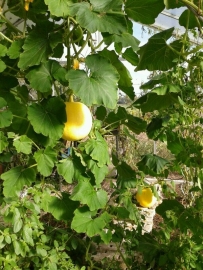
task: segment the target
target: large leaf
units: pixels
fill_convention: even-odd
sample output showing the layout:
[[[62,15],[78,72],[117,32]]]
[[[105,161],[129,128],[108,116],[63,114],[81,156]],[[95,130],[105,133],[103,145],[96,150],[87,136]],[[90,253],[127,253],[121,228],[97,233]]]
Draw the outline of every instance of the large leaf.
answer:
[[[120,78],[118,82],[119,89],[120,89],[125,93],[132,99],[134,99],[135,95],[133,86],[132,85],[132,78],[129,72],[125,66],[119,59],[118,55],[113,51],[110,51],[106,49],[102,51],[99,54],[105,57],[110,60],[111,64],[116,68],[118,73],[119,73]]]
[[[5,150],[8,145],[7,137],[3,135],[5,134],[1,131],[0,132],[0,153],[1,153]]]
[[[137,67],[136,70],[143,70],[148,69],[149,71],[158,70],[166,71],[174,66],[176,66],[176,62],[174,60],[179,56],[168,46],[167,41],[172,35],[174,28],[170,28],[154,35],[150,38],[149,37],[148,43],[142,46],[138,52],[139,56],[140,54],[140,59]],[[169,45],[178,51],[176,52],[179,52],[181,48],[181,44],[178,40]]]
[[[167,78],[166,74],[162,73],[162,74],[157,75],[153,77],[148,81],[140,86],[140,89],[142,89],[146,90],[151,89],[155,86],[161,84],[165,85],[167,82]]]
[[[106,224],[110,221],[110,217],[111,218],[107,212],[102,213],[101,215],[95,218],[92,217],[96,215],[96,212],[90,212],[87,207],[81,207],[75,211],[75,215],[72,222],[71,227],[73,229],[77,232],[80,233],[85,233],[90,237],[102,233],[103,229],[104,229]]]
[[[164,218],[166,218],[167,217],[166,212],[169,211],[174,211],[178,216],[181,215],[184,210],[184,206],[179,202],[176,200],[170,199],[166,199],[156,208],[156,212]]]
[[[128,113],[124,107],[119,106],[117,112],[110,112],[106,119],[105,120],[107,123],[112,125],[113,126],[117,127],[122,124],[125,125],[131,130],[135,133],[138,134],[145,131],[147,124],[145,121],[140,118],[134,116]]]
[[[92,5],[94,10],[105,12],[105,11],[114,10],[121,10],[123,2],[122,0],[102,0],[104,1],[98,0],[90,0],[90,2]]]
[[[105,177],[107,174],[109,170],[108,171],[108,166],[106,165],[104,165],[101,167],[98,166],[97,162],[92,159],[90,159],[87,163],[88,167],[94,175],[97,187],[98,185],[99,187],[101,183],[105,178]]]
[[[13,117],[12,123],[11,127],[19,134],[25,134],[29,128],[29,122],[27,118],[27,106],[19,102],[19,100],[15,100],[8,102],[9,108],[15,117]]]
[[[35,170],[31,168],[27,168],[25,169],[21,166],[17,166],[19,167],[15,167],[6,172],[1,175],[1,179],[5,180],[4,181],[3,184],[4,188],[3,192],[5,197],[10,197],[19,196],[20,194],[20,192],[23,188],[25,186],[29,187],[35,180],[36,182],[36,175]]]
[[[98,12],[95,5],[95,11],[93,6],[92,8],[89,3],[81,2],[82,3],[77,3],[72,5],[71,10],[71,15],[76,17],[77,22],[83,27],[86,28],[89,32],[93,33],[97,31],[102,32],[107,32],[113,34],[120,34],[124,32],[127,32],[127,29],[126,22],[124,14],[114,13],[110,9],[110,15],[107,11],[106,13],[106,7],[104,11],[100,9],[100,15]]]
[[[146,1],[140,0],[127,0],[125,6],[125,10],[128,16],[135,21],[140,22],[144,24],[153,24],[155,21],[155,19],[164,8],[165,8],[164,3],[163,1],[157,0],[144,0]]]
[[[57,165],[57,170],[59,174],[59,175],[63,176],[63,177],[67,183],[72,183],[74,175],[74,164],[72,159],[70,158],[66,158],[68,159],[64,159],[58,164]]]
[[[52,60],[47,61],[49,62],[43,63],[38,67],[32,69],[26,76],[26,78],[28,78],[31,87],[38,91],[42,92],[50,92],[52,91],[53,79],[54,73],[58,71],[59,68],[61,68],[60,64],[56,61]]]
[[[22,152],[22,153],[26,154],[30,154],[31,152],[32,144],[32,140],[25,135],[21,135],[23,136],[16,137],[14,140],[13,144],[15,147],[18,153]]]
[[[83,204],[87,204],[89,207],[91,211],[93,211],[99,209],[104,208],[106,204],[108,199],[106,191],[105,191],[101,189],[95,190],[94,188],[89,182],[85,181],[80,181],[76,187],[74,189],[71,196],[71,199],[75,201],[79,201]]]
[[[116,167],[118,175],[117,184],[119,189],[120,188],[135,188],[137,185],[136,173],[128,164],[123,161],[120,161]]]
[[[117,92],[117,85],[119,78],[119,76],[115,68],[104,58],[100,56],[96,55],[91,55],[87,57],[85,62],[87,67],[89,68],[88,75],[85,71],[79,70],[70,70],[67,75],[67,79],[69,80],[69,85],[75,94],[80,97],[83,102],[88,105],[97,104],[102,104],[109,108],[114,108],[116,105],[118,97]]]
[[[19,40],[15,40],[11,45],[8,50],[8,54],[11,59],[15,59],[19,57],[20,55],[20,53],[22,49],[23,43],[23,39],[17,39]]]
[[[23,69],[23,70],[31,66],[37,65],[41,63],[46,61],[51,52],[51,49],[49,43],[48,35],[49,34],[44,31],[34,30],[29,33],[29,34],[26,38],[23,47],[24,51],[21,53],[19,62],[18,63],[19,68]]]
[[[190,12],[189,10],[185,10],[181,15],[179,18],[179,23],[180,25],[185,27],[186,28],[192,29],[198,27],[199,27],[199,23],[200,23],[201,26],[203,24],[201,20],[199,20],[199,22],[198,22],[196,17],[194,13]]]
[[[111,35],[107,33],[103,33],[103,39],[106,44],[109,45],[112,43],[114,43],[120,46],[121,44],[122,48],[131,47],[133,51],[137,51],[139,47],[138,48],[140,41],[131,34],[125,32],[119,35],[117,34]]]
[[[184,2],[183,4],[182,1],[167,0],[164,0],[164,3],[167,9],[171,9],[178,8],[182,6],[184,6]]]
[[[62,192],[61,196],[60,198],[46,194],[42,199],[42,206],[43,210],[50,213],[58,220],[70,221],[73,217],[73,213],[75,210],[79,205],[79,203],[78,202],[74,202],[71,200],[70,199],[70,195]]]
[[[65,105],[63,101],[60,98],[54,97],[43,103],[39,104],[35,103],[29,106],[28,109],[28,118],[34,129],[36,133],[40,133],[53,139],[58,139],[62,137],[63,127],[64,129],[64,124],[66,120]]]
[[[141,97],[133,103],[133,107],[134,106],[141,109],[143,113],[150,112],[157,110],[162,110],[167,108],[175,103],[178,103],[178,95],[174,93],[168,93],[164,95],[158,95],[155,93],[151,92]]]
[[[47,149],[42,149],[35,152],[34,157],[37,163],[37,167],[39,172],[44,176],[48,176],[51,174],[56,161],[57,161],[57,154],[55,150],[50,147],[45,148]]]
[[[45,0],[45,4],[48,5],[49,10],[53,16],[54,15],[60,17],[64,17],[68,15],[69,15],[70,11],[70,7],[73,1],[71,0],[57,0],[59,1],[51,0]]]
[[[148,174],[154,176],[164,173],[164,171],[167,167],[169,165],[169,161],[159,156],[150,154],[146,154],[148,155],[144,155],[141,161],[137,163],[138,168],[146,174]]]
[[[161,133],[163,128],[164,124],[167,120],[160,117],[156,117],[155,119],[154,117],[148,125],[147,128],[147,134],[150,139],[154,139],[156,140]]]
[[[0,128],[6,127],[10,126],[13,117],[12,112],[5,107],[7,104],[8,103],[4,99],[0,97]]]
[[[88,143],[85,143],[85,150],[87,154],[91,156],[93,160],[97,161],[99,163],[97,163],[99,167],[103,167],[103,165],[109,164],[110,160],[109,161],[108,146],[106,142],[101,135],[97,132],[96,135],[97,135],[97,139],[91,139],[86,142]]]
[[[134,52],[132,48],[128,48],[123,52],[122,57],[130,63],[135,66],[137,66],[137,65],[139,61],[138,55]]]

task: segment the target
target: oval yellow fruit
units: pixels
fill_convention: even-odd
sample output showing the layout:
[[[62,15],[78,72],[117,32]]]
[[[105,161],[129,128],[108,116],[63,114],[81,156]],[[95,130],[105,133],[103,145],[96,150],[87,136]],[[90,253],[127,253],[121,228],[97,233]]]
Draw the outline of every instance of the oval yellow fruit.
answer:
[[[65,124],[62,137],[64,140],[73,141],[77,141],[83,139],[90,133],[92,126],[92,116],[90,111],[88,107],[84,104],[80,102],[73,102],[71,99],[70,101],[65,103],[66,107],[67,122]]]
[[[149,208],[153,206],[156,203],[157,199],[154,195],[151,189],[152,188],[143,188],[141,192],[140,193],[136,193],[135,197],[139,204],[143,207]]]

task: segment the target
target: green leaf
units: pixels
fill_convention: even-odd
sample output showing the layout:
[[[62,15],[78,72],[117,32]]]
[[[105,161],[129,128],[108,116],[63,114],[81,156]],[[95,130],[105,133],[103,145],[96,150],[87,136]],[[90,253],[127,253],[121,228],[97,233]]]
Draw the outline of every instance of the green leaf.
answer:
[[[100,189],[96,190],[94,188],[89,182],[85,181],[80,181],[76,187],[73,190],[71,197],[71,199],[75,201],[79,201],[83,204],[87,204],[89,207],[91,211],[93,211],[99,209],[104,208],[106,204],[108,199],[106,191]]]
[[[164,172],[164,171],[169,164],[168,160],[165,159],[156,155],[148,154],[146,155],[144,155],[141,161],[137,163],[138,168],[142,171],[147,174],[149,174],[153,176],[158,175]]]
[[[2,57],[6,55],[7,51],[7,47],[1,44],[0,45],[0,57]]]
[[[59,174],[59,175],[63,176],[63,177],[67,183],[72,183],[74,175],[75,170],[74,169],[74,163],[72,159],[70,158],[66,158],[68,159],[64,159],[59,163],[57,165],[57,170]]]
[[[15,167],[6,172],[1,175],[1,179],[5,180],[4,181],[3,184],[4,188],[3,192],[5,197],[13,197],[17,195],[18,196],[20,195],[20,191],[22,190],[24,186],[28,186],[28,188],[31,184],[31,183],[36,181],[36,175],[35,170],[31,168],[27,168],[25,169],[21,166],[17,166],[19,167]]]
[[[125,66],[119,59],[118,55],[113,51],[110,51],[106,49],[98,53],[100,54],[100,55],[108,59],[111,63],[116,69],[120,77],[119,81],[118,82],[119,89],[120,89],[125,93],[132,99],[134,99],[135,95],[134,93],[134,89],[132,85],[132,78],[129,72]]]
[[[31,153],[32,145],[32,140],[25,135],[21,135],[23,136],[20,136],[14,139],[13,145],[14,145],[18,153],[22,152],[22,153],[26,154],[30,154]]]
[[[132,196],[127,195],[122,197],[121,202],[125,208],[126,208],[129,213],[129,217],[130,219],[135,221],[137,224],[140,220],[138,219],[140,219],[140,215],[136,206],[132,201]]]
[[[16,99],[8,103],[10,111],[11,111],[13,115],[15,115],[12,120],[12,124],[11,126],[14,131],[15,129],[18,134],[25,134],[28,129],[29,125],[29,122],[27,118],[27,106],[21,103],[17,100]]]
[[[85,149],[86,153],[92,157],[92,159],[97,161],[99,167],[103,167],[103,165],[109,164],[110,160],[109,161],[108,146],[106,142],[101,135],[97,132],[97,137],[96,139],[92,139],[88,140],[86,144],[85,145]]]
[[[108,166],[105,165],[101,167],[99,167],[95,161],[91,159],[87,163],[88,167],[94,175],[96,181],[96,185],[99,186],[100,186],[101,182],[104,180],[106,175],[107,175],[108,171]]]
[[[135,66],[137,66],[137,65],[139,61],[138,55],[134,52],[132,48],[128,48],[123,52],[122,57],[130,63]]]
[[[49,176],[52,172],[54,165],[55,167],[55,163],[57,160],[57,154],[55,150],[50,147],[45,148],[47,149],[42,149],[35,152],[34,157],[37,163],[37,168],[40,173],[44,176]]]
[[[56,139],[54,140],[61,138],[66,120],[65,104],[60,98],[54,97],[49,99],[44,103],[39,104],[35,103],[34,103],[28,107],[28,118],[34,129],[36,133],[40,133],[51,138],[52,139]]]
[[[42,207],[44,211],[51,213],[54,217],[54,218],[58,220],[71,221],[74,215],[73,212],[74,214],[75,209],[79,207],[79,202],[74,202],[70,199],[70,195],[66,193],[62,192],[61,195],[62,195],[60,198],[46,194],[42,199]]]
[[[117,184],[119,189],[120,188],[135,188],[137,185],[138,180],[137,182],[136,174],[135,170],[132,169],[126,162],[122,161],[120,161],[116,167],[118,175]]]
[[[162,132],[163,127],[164,119],[160,118],[161,117],[156,117],[155,119],[154,117],[148,125],[147,128],[147,134],[150,139],[154,139],[156,140],[161,132]]]
[[[12,121],[13,116],[11,111],[6,108],[7,103],[4,99],[0,97],[0,128],[6,127],[10,126],[10,125]]]
[[[81,2],[83,3],[77,3],[72,5],[71,8],[71,15],[76,17],[77,22],[83,27],[87,29],[89,32],[94,33],[97,31],[102,32],[107,32],[111,34],[120,34],[124,32],[127,32],[127,27],[125,17],[123,13],[113,13],[110,9],[110,14],[107,12],[100,9],[98,13],[98,11],[96,7],[91,7],[89,3]]]
[[[52,91],[53,79],[54,73],[58,71],[59,68],[61,68],[60,64],[56,61],[52,60],[47,61],[49,62],[43,63],[38,67],[32,69],[26,76],[30,83],[30,86],[36,90],[42,92],[42,93],[46,92],[50,92]]]
[[[11,162],[13,156],[12,153],[4,152],[6,153],[1,154],[0,157],[0,161],[3,162]],[[1,145],[2,143],[0,140],[0,149],[1,149]],[[0,137],[1,139],[1,135],[0,133]],[[1,150],[0,151],[1,153]]]
[[[45,250],[43,244],[39,243],[36,245],[36,253],[41,257],[46,257],[47,255],[47,253],[46,248]]]
[[[13,243],[14,248],[16,256],[17,255],[22,255],[20,256],[25,257],[25,250],[23,248],[22,242],[18,240],[14,240]]]
[[[174,60],[179,56],[168,46],[167,41],[172,35],[174,28],[170,28],[168,29],[156,34],[149,38],[148,43],[142,46],[138,52],[139,56],[140,54],[140,59],[137,67],[136,70],[144,70],[146,69],[150,71],[156,70],[160,70],[165,71],[175,66],[176,66],[176,62]],[[180,50],[182,45],[180,44],[178,40],[176,42],[169,45],[179,52]]]
[[[119,35],[117,34],[111,35],[107,33],[103,33],[103,39],[106,45],[111,45],[109,44],[115,43],[115,46],[118,46],[118,54],[119,52],[119,55],[122,50],[122,48],[130,47],[133,51],[137,51],[139,49],[139,45],[140,41],[132,35],[130,33],[126,33],[126,32]]]
[[[128,113],[124,107],[119,106],[117,112],[110,112],[106,119],[105,120],[108,124],[112,124],[113,127],[115,123],[115,127],[117,127],[122,124],[127,126],[130,130],[137,134],[138,134],[145,131],[146,129],[147,123],[143,120]]]
[[[102,213],[100,216],[93,219],[92,217],[95,216],[96,212],[90,212],[87,207],[81,207],[75,211],[75,215],[72,222],[71,227],[73,229],[77,232],[80,233],[85,233],[90,237],[94,236],[94,235],[102,233],[103,230],[105,226],[110,220],[111,219],[108,213],[106,212]]]
[[[61,0],[57,1],[51,0],[45,0],[45,4],[49,7],[48,8],[52,15],[54,15],[58,17],[65,17],[70,14],[70,7],[73,1],[71,0]]]
[[[34,246],[34,243],[32,233],[32,228],[27,224],[26,223],[23,227],[22,235],[25,242],[30,245],[33,246]]]
[[[197,21],[197,19],[194,13],[190,12],[190,10],[186,10],[180,15],[179,19],[179,23],[182,27],[183,26],[188,29],[192,29],[197,27],[198,29],[200,23],[201,26],[202,25],[202,21],[201,20]]]
[[[0,72],[3,72],[6,68],[7,67],[5,63],[0,59]]]
[[[122,0],[102,0],[104,1],[96,0],[90,0],[90,2],[93,6],[94,9],[98,11],[103,11],[103,12],[111,10],[121,10],[123,2]]]
[[[107,229],[109,230],[101,231],[100,235],[101,239],[105,244],[109,244],[112,238],[112,234],[111,230]]]
[[[164,0],[164,3],[167,9],[173,9],[178,8],[182,6],[185,6],[183,5],[185,4],[180,1],[168,0]]]
[[[152,112],[156,110],[160,110],[159,111],[167,108],[170,106],[176,104],[174,103],[178,103],[178,95],[174,93],[168,93],[165,95],[158,95],[155,93],[151,92],[141,97],[134,102],[133,105],[134,106],[142,110],[143,113],[150,112]]]
[[[154,88],[151,92],[156,93],[159,95],[165,95],[169,93],[177,93],[181,92],[181,87],[178,85],[172,84],[168,84],[166,83],[165,85]]]
[[[1,131],[0,132],[0,153],[1,153],[5,150],[8,145],[7,137],[3,135],[5,134]]]
[[[0,74],[0,85],[1,91],[0,96],[2,96],[2,92],[4,92],[4,94],[8,95],[8,91],[5,91],[18,85],[19,83],[16,77],[6,75],[8,76],[5,76],[5,74]],[[6,99],[4,95],[3,97]]]
[[[97,119],[103,121],[105,118],[107,114],[107,110],[104,106],[100,106],[98,107],[97,108],[95,114]]]
[[[19,62],[18,63],[18,67],[24,70],[29,67],[32,66],[40,64],[41,62],[45,62],[48,58],[51,52],[51,49],[49,44],[48,33],[45,33],[45,31],[41,31],[37,29],[32,31],[31,31],[27,37],[26,36],[25,42],[23,46],[24,51],[21,53]]]
[[[162,74],[157,75],[153,77],[147,82],[141,85],[140,88],[146,90],[151,89],[155,86],[161,84],[165,85],[163,84],[167,83],[167,78],[166,74],[162,73]]]
[[[166,218],[166,212],[170,210],[175,211],[175,212],[177,216],[177,217],[181,215],[184,210],[184,206],[179,202],[177,200],[171,199],[164,199],[162,203],[156,208],[156,212],[164,218]]]
[[[144,0],[146,1],[140,0],[135,0],[137,1],[131,0],[127,0],[125,6],[125,11],[129,17],[135,21],[145,24],[152,24],[154,23],[156,18],[161,12],[165,7],[163,1],[157,0]]]
[[[13,229],[14,233],[16,233],[20,231],[23,225],[23,223],[20,212],[19,212],[18,208],[15,208],[13,212],[13,222],[12,220],[13,224]]]
[[[22,49],[23,43],[23,39],[17,39],[19,40],[14,40],[10,47],[9,46],[8,52],[8,56],[12,59],[17,59],[20,55]]]
[[[10,235],[5,235],[5,241],[7,244],[11,244],[12,240],[11,242],[11,238]]]
[[[67,79],[69,80],[69,86],[73,91],[76,96],[80,97],[83,102],[89,106],[93,104],[97,104],[101,105],[103,104],[109,108],[115,108],[117,101],[118,97],[117,92],[117,85],[119,78],[119,76],[115,68],[104,58],[98,55],[91,55],[87,57],[85,61],[86,65],[89,69],[88,74],[84,71],[80,70],[70,70],[67,75]]]

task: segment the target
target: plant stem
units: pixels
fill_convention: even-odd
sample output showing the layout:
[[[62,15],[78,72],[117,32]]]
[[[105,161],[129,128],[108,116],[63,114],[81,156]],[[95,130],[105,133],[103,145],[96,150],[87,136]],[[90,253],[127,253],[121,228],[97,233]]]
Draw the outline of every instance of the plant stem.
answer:
[[[67,31],[66,29],[67,33],[66,41],[67,53],[67,57],[66,55],[67,59],[67,69],[70,70],[71,68],[71,63],[70,48],[70,42],[69,38],[70,34],[70,22],[68,17],[67,20]]]
[[[83,45],[77,53],[76,58],[78,57],[87,44],[91,34],[88,32],[86,39]]]
[[[6,0],[3,0],[3,1],[1,5],[2,10],[5,4]]]
[[[22,31],[15,27],[2,13],[3,12],[0,12],[0,16],[6,23],[9,27],[13,29],[14,32],[18,33],[23,34]]]
[[[5,39],[11,43],[13,43],[13,41],[7,37],[1,32],[0,33],[0,37],[1,35],[3,39]]]
[[[60,96],[60,94],[57,86],[56,85],[55,81],[52,83],[54,84],[54,88],[57,94],[57,96]]]
[[[15,117],[20,119],[27,120],[26,118],[15,115],[12,115]]]

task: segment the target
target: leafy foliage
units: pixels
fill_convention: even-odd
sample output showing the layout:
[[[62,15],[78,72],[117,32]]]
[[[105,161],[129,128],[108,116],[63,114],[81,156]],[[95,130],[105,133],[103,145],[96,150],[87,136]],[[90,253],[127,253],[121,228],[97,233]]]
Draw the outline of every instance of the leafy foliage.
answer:
[[[114,243],[127,269],[203,269],[202,249],[202,184],[203,180],[202,99],[203,82],[202,78],[203,62],[202,45],[197,43],[202,36],[202,1],[142,0],[91,0],[87,1],[67,0],[54,1],[50,0],[19,1],[4,0],[0,5],[0,173],[2,184],[0,194],[0,218],[1,222],[0,235],[0,269],[82,269],[119,269],[118,261],[114,266],[109,264],[107,259],[96,263],[93,257],[96,245]],[[62,139],[64,124],[68,119],[65,109],[65,103],[71,95],[88,106],[93,114],[93,127],[88,137],[78,142],[67,142]],[[162,188],[165,198],[155,211],[164,219],[158,230],[154,229],[151,233],[143,233],[144,215],[134,198],[135,191],[148,185],[145,175],[155,177]],[[159,31],[151,36],[145,44],[141,44],[134,29],[134,22],[151,26],[164,9],[173,9],[182,7],[183,11],[178,20],[180,25],[184,27],[183,33],[177,35],[174,27]],[[148,138],[165,143],[172,157],[170,161],[151,151],[146,153],[137,161],[125,149],[125,144],[129,139],[132,143],[132,150],[137,151],[139,142],[136,137],[143,134],[147,134]],[[175,170],[188,181],[182,202],[163,180],[168,176],[170,170]],[[151,72],[149,80],[139,87],[144,91],[142,96],[136,98],[132,77],[127,67],[129,65],[135,72],[146,70]],[[135,261],[135,252],[141,253],[142,261]],[[110,169],[115,171],[115,179],[108,178]],[[110,142],[111,137],[116,138],[115,148]],[[11,20],[14,15],[19,25]],[[74,61],[78,61],[78,66],[74,66]],[[151,187],[157,197],[158,192]],[[130,224],[130,230],[125,228]]]

